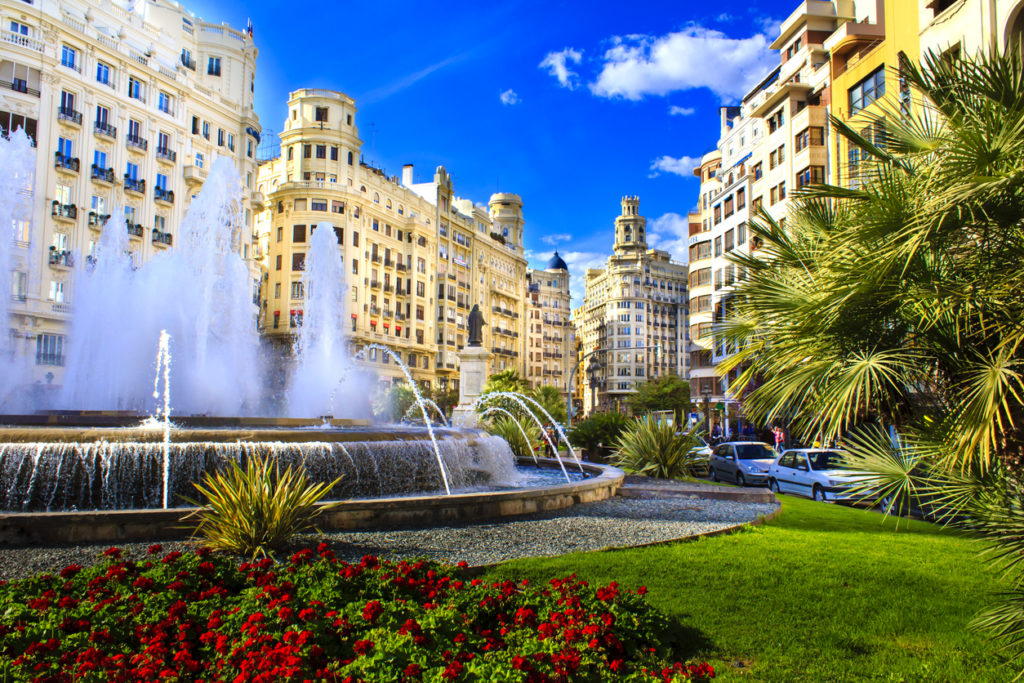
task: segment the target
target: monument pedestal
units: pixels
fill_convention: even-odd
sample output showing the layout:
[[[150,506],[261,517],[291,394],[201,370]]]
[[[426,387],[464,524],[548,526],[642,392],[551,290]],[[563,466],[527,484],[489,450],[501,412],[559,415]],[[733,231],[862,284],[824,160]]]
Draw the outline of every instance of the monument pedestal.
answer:
[[[477,414],[473,404],[480,396],[487,379],[487,361],[492,354],[481,346],[467,346],[458,354],[460,361],[460,383],[459,387],[460,395],[458,406],[454,409],[452,417],[452,424],[459,427],[472,428],[478,425]]]

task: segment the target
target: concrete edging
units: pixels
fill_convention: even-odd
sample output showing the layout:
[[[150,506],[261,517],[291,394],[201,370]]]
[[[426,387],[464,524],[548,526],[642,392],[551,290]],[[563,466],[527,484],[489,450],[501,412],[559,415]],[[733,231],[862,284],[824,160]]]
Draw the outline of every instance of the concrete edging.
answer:
[[[324,531],[454,523],[556,510],[580,503],[600,501],[613,497],[622,485],[624,473],[617,468],[583,462],[582,466],[591,476],[578,482],[543,487],[438,496],[418,496],[340,501],[320,517],[319,525]],[[99,511],[7,513],[0,514],[0,547],[14,545],[107,542],[116,543],[129,541],[188,538],[196,526],[188,518],[197,508],[176,508],[168,510],[121,510]],[[539,457],[536,467],[559,468],[557,460]],[[534,465],[533,458],[519,459],[519,465]]]

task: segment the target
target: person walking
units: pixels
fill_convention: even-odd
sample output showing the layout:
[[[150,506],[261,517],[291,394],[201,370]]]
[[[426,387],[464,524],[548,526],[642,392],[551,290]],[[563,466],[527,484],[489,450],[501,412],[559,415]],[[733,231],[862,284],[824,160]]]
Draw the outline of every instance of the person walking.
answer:
[[[784,431],[778,426],[773,427],[773,433],[775,445],[775,449],[778,451],[781,451],[784,445],[785,437]]]

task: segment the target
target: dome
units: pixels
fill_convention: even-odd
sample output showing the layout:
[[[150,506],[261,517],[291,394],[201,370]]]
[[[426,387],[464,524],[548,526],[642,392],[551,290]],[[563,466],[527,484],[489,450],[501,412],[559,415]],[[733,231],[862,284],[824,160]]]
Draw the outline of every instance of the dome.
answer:
[[[555,251],[553,256],[548,261],[545,267],[546,270],[563,270],[568,271],[568,267],[564,260],[560,258],[557,251]]]

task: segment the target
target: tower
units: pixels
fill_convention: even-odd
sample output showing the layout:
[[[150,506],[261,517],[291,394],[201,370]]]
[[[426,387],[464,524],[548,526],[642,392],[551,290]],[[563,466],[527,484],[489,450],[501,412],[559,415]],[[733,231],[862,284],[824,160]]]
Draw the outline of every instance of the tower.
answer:
[[[645,231],[646,225],[646,219],[639,214],[639,198],[635,196],[626,196],[621,199],[621,215],[615,219],[615,238],[614,251],[618,255],[641,253],[645,252],[647,248]]]

